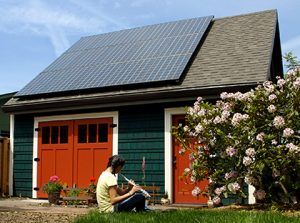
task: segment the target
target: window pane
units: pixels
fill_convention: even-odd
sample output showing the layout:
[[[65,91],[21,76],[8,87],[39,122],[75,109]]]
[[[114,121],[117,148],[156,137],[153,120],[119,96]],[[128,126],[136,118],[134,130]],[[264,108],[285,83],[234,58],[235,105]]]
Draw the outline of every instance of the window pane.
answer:
[[[94,143],[96,142],[97,130],[97,125],[95,124],[90,124],[89,127],[89,135],[88,133],[89,137],[89,143]]]
[[[107,142],[108,140],[108,124],[100,124],[98,125],[99,131],[98,129],[99,134],[98,139],[99,142]]]
[[[87,141],[87,125],[79,125],[78,128],[78,143],[86,143]]]
[[[67,144],[68,142],[68,126],[60,126],[60,143],[63,144]]]
[[[42,127],[42,144],[49,144],[50,140],[49,142],[50,136],[50,128],[48,127]]]
[[[52,127],[51,128],[51,144],[58,144],[58,126],[54,126]]]

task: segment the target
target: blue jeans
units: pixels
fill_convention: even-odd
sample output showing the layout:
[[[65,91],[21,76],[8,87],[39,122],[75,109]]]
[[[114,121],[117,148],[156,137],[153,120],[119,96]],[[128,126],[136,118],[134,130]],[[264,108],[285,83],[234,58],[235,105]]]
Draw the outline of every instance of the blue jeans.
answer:
[[[150,210],[146,207],[145,203],[145,199],[144,195],[140,193],[137,193],[135,194],[121,202],[114,205],[114,212],[125,212],[132,211],[135,207],[136,212],[146,211]]]

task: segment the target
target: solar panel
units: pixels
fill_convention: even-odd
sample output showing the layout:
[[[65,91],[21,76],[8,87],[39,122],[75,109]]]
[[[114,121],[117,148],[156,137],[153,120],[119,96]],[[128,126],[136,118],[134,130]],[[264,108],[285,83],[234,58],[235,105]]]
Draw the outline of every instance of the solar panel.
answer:
[[[82,38],[72,46],[22,89],[15,96],[23,96],[89,89],[118,86],[124,86],[145,83],[152,83],[166,81],[175,81],[179,80],[190,59],[214,16],[203,17],[165,23],[124,30],[92,36]]]

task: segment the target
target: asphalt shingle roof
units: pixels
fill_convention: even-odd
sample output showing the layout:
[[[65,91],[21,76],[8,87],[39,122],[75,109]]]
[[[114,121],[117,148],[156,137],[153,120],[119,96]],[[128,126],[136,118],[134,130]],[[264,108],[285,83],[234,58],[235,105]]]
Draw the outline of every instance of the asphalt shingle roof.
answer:
[[[91,93],[78,94],[31,99],[22,99],[14,98],[7,103],[6,107],[12,110],[18,107],[20,110],[22,106],[36,105],[44,108],[53,103],[61,102],[63,107],[66,102],[83,102],[100,103],[101,100],[110,100],[115,99],[116,103],[132,96],[140,96],[141,100],[148,97],[156,97],[160,94],[165,94],[165,98],[173,92],[179,92],[184,96],[185,92],[195,90],[199,92],[204,89],[210,89],[223,88],[227,86],[231,86],[254,85],[262,82],[277,74],[270,74],[272,57],[274,48],[275,34],[277,27],[277,10],[266,11],[216,19],[214,19],[211,23],[201,45],[184,77],[182,81],[176,85],[149,86],[125,89],[127,88],[122,88]],[[282,55],[278,55],[280,59]]]

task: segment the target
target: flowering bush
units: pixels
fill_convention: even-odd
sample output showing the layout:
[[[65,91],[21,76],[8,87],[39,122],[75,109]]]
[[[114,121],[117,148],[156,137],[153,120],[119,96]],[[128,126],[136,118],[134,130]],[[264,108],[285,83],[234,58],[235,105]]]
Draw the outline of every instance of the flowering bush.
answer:
[[[49,180],[46,184],[43,185],[42,190],[48,194],[51,194],[56,192],[60,192],[63,188],[63,186],[59,179],[59,177],[54,175],[55,176],[51,176]]]
[[[257,201],[268,202],[281,202],[286,203],[291,202],[295,203],[300,201],[300,69],[293,65],[285,78],[277,77],[277,84],[267,81],[260,85],[254,90],[244,93],[239,92],[233,93],[224,92],[220,95],[221,99],[214,104],[204,102],[200,96],[192,107],[187,108],[186,126],[174,127],[174,134],[181,144],[180,154],[188,152],[190,156],[190,165],[183,174],[190,177],[195,182],[208,178],[210,182],[206,191],[213,199],[214,204],[220,204],[221,198],[233,194],[245,197],[242,188],[245,183],[255,187],[254,197]],[[285,57],[290,64],[294,64],[295,58],[289,54]],[[198,193],[197,187],[192,194]]]

